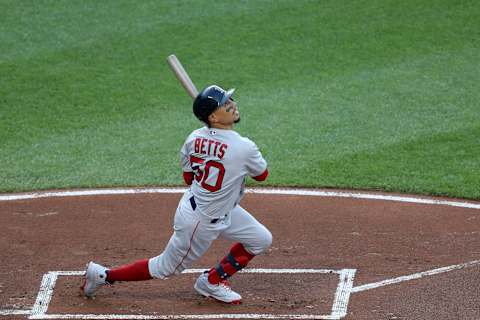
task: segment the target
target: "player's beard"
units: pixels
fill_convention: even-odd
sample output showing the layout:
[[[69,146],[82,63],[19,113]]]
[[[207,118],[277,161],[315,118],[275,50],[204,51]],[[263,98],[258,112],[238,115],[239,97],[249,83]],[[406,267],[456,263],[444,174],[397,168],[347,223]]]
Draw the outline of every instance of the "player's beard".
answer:
[[[235,112],[238,116],[235,120],[234,118],[234,123],[236,124],[240,122],[241,119],[240,114],[238,110],[238,108]]]

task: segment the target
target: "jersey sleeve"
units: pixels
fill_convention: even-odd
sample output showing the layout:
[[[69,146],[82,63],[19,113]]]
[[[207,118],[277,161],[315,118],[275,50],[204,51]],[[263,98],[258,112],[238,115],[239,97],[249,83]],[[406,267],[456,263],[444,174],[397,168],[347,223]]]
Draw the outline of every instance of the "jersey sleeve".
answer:
[[[193,172],[190,162],[190,154],[189,147],[191,143],[190,142],[190,138],[189,136],[183,145],[180,151],[180,162],[183,172]]]
[[[246,160],[246,168],[247,172],[250,177],[256,177],[264,175],[267,170],[267,162],[263,157],[259,149],[255,143],[249,140],[248,139],[249,145],[247,155],[249,156]]]

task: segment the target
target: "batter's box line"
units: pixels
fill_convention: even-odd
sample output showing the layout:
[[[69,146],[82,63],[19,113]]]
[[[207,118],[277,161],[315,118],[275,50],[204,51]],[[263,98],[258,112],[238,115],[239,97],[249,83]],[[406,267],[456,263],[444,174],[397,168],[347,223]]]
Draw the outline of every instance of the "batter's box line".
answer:
[[[339,278],[339,282],[336,290],[333,304],[331,314],[327,315],[291,314],[286,315],[268,314],[214,314],[192,315],[130,315],[108,314],[47,314],[48,308],[52,298],[57,280],[59,276],[80,276],[84,275],[84,271],[51,271],[44,275],[41,282],[40,289],[30,315],[29,319],[90,319],[94,320],[115,319],[315,319],[338,320],[346,316],[348,304],[352,289],[356,269],[343,269],[339,270],[321,269],[245,269],[240,271],[242,273],[289,274],[338,274]],[[187,269],[182,273],[201,273],[207,269]]]
[[[356,293],[373,289],[379,288],[385,286],[396,284],[403,282],[419,279],[424,277],[436,275],[456,270],[459,270],[468,268],[478,266],[480,265],[480,260],[472,261],[460,264],[443,267],[435,269],[412,274],[384,280],[377,282],[356,286],[351,289],[351,293]]]
[[[59,275],[83,275],[84,271],[59,271],[55,272],[50,272],[44,276],[38,296],[35,305],[36,315],[33,315],[33,309],[24,310],[14,309],[0,309],[0,316],[19,315],[31,315],[30,318],[47,319],[60,318],[68,316],[68,319],[109,319],[113,318],[120,319],[176,319],[182,317],[185,319],[202,319],[202,316],[189,315],[181,316],[165,316],[161,317],[144,315],[140,317],[136,315],[49,315],[45,314],[48,308],[50,302],[47,298],[51,299],[56,280]],[[349,292],[348,287],[342,291],[349,294],[361,292],[403,282],[463,269],[480,266],[480,259],[468,262],[439,268],[377,282],[351,287]],[[239,314],[237,315],[208,315],[211,319],[226,318],[249,319],[257,319],[261,317],[268,319],[281,319],[285,318],[296,319],[320,319],[316,315],[279,315]],[[332,270],[305,269],[247,269],[242,272],[252,272],[249,270],[261,270],[257,273],[268,271],[272,273],[286,273],[283,271],[288,270],[292,273],[305,273],[304,270],[310,271],[310,273],[334,273],[341,274],[341,272]],[[344,302],[348,304],[349,297],[341,299],[341,294],[335,296],[340,298],[336,299],[337,305],[340,310],[334,308],[332,313],[339,312],[340,314],[342,306],[340,302]],[[205,269],[187,269],[184,273],[198,273]],[[331,315],[321,317],[321,319],[339,319],[338,314],[333,317]],[[356,271],[355,269],[343,269],[352,271],[351,278],[353,284],[353,277]],[[47,290],[52,290],[51,294]],[[344,317],[346,314],[346,307],[345,312]]]

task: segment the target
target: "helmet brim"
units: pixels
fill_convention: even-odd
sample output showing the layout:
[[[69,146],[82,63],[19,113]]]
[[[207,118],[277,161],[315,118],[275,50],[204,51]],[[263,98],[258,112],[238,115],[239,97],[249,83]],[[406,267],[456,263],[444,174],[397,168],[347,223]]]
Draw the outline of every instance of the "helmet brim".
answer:
[[[222,98],[220,102],[220,106],[224,105],[231,97],[235,91],[235,88],[234,88],[227,90],[223,97]]]

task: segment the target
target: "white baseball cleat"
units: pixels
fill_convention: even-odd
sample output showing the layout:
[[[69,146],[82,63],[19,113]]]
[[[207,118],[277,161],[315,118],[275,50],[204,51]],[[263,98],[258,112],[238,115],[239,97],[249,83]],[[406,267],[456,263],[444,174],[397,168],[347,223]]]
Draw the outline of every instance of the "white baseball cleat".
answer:
[[[108,284],[106,281],[107,276],[106,272],[108,269],[101,265],[97,264],[93,262],[88,262],[86,270],[84,277],[84,282],[81,289],[86,297],[90,298],[94,297],[95,294],[99,287],[103,285]]]
[[[194,287],[196,291],[202,295],[207,297],[211,297],[217,300],[225,303],[234,304],[240,304],[242,299],[240,295],[232,290],[229,285],[225,282],[221,282],[218,284],[211,284],[208,280],[208,272],[201,274],[196,281]]]

